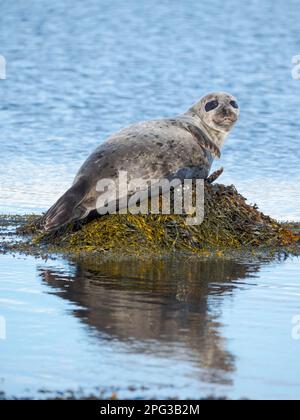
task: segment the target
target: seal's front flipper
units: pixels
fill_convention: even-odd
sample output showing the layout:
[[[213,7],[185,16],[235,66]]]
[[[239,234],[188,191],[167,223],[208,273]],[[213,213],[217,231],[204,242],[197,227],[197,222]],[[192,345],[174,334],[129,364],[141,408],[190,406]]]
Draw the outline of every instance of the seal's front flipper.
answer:
[[[224,168],[223,167],[221,168],[220,169],[216,171],[212,174],[205,180],[208,184],[212,184],[214,182],[221,176],[224,171]]]

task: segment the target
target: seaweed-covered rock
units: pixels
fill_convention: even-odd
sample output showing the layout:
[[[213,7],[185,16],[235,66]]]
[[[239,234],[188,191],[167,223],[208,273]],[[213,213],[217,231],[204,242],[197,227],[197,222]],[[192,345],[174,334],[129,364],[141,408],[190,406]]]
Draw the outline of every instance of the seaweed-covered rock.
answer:
[[[205,184],[205,220],[200,226],[190,226],[186,224],[186,216],[178,215],[109,215],[97,218],[93,220],[70,225],[54,233],[46,235],[34,235],[33,240],[37,246],[44,245],[56,250],[73,253],[90,252],[112,252],[116,254],[144,255],[148,253],[153,254],[163,254],[176,251],[197,254],[210,250],[239,249],[243,247],[250,247],[254,248],[263,247],[275,249],[294,247],[299,243],[300,235],[294,230],[261,213],[256,206],[247,205],[245,198],[240,195],[233,186],[227,187],[217,184],[213,185]],[[24,230],[34,231],[35,221]]]

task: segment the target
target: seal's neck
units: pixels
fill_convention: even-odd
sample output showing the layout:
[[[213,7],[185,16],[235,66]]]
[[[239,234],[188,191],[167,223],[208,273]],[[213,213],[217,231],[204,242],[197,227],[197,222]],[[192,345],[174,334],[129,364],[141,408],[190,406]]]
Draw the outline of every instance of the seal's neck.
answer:
[[[220,149],[222,148],[224,144],[228,134],[215,130],[211,128],[203,122],[199,116],[193,112],[189,111],[188,111],[184,114],[183,114],[185,118],[188,118],[208,136],[210,140],[212,140],[218,147]]]

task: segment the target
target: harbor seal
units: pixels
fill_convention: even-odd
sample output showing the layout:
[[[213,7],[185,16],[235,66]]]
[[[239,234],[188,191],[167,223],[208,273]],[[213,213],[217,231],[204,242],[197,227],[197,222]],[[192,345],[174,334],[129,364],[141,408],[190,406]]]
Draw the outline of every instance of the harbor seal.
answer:
[[[70,222],[84,218],[97,208],[96,204],[99,193],[96,189],[98,181],[102,179],[109,179],[116,180],[120,171],[126,171],[131,179],[137,178],[146,180],[157,179],[208,179],[210,183],[215,179],[214,175],[208,178],[213,161],[215,157],[220,158],[223,145],[228,134],[238,120],[240,110],[236,99],[231,94],[219,92],[206,95],[184,113],[173,118],[160,119],[138,123],[130,126],[111,136],[96,149],[84,163],[76,176],[72,186],[48,211],[41,220],[41,228],[45,231],[52,231]]]

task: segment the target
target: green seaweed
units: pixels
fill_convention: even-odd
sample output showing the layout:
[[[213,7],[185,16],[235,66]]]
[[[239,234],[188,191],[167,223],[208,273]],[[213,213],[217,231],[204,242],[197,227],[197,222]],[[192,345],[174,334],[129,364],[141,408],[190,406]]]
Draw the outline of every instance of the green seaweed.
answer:
[[[19,225],[18,234],[23,237],[23,241],[11,241],[1,245],[2,249],[33,253],[44,251],[50,253],[61,252],[71,254],[99,254],[143,256],[150,255],[163,255],[173,253],[183,253],[193,255],[222,255],[230,250],[242,250],[246,248],[252,252],[263,249],[272,252],[298,253],[300,240],[299,225],[295,224],[282,224],[260,212],[256,205],[249,205],[244,197],[238,193],[233,186],[213,185],[205,184],[205,220],[200,226],[189,226],[186,222],[186,215],[131,215],[108,215],[69,225],[53,233],[43,234],[38,230],[38,216],[29,216],[21,221],[15,223]]]

